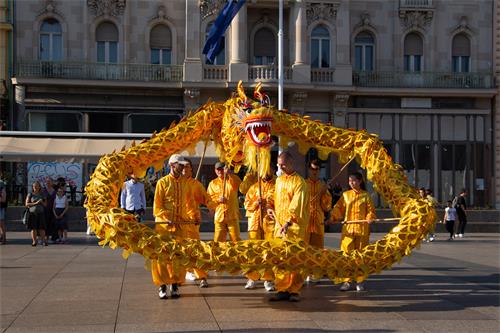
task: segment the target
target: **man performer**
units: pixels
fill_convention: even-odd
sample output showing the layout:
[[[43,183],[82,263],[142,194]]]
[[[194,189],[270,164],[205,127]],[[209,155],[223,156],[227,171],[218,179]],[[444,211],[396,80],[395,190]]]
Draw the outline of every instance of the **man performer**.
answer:
[[[236,175],[230,173],[229,169],[223,162],[217,162],[215,165],[215,171],[218,177],[210,182],[207,191],[212,200],[217,203],[214,219],[215,228],[214,231],[214,241],[218,242],[222,242],[226,241],[228,231],[229,233],[230,239],[234,242],[241,240],[239,222],[240,216],[238,200],[238,188],[241,182],[240,178]]]
[[[270,174],[261,180],[261,183],[257,182],[250,186],[246,194],[244,205],[246,210],[246,214],[248,218],[248,240],[268,240],[273,239],[274,234],[275,222],[267,213],[267,209],[274,209],[274,194],[276,177],[274,168],[271,165]],[[272,272],[265,272],[261,278],[259,272],[253,271],[246,275],[248,279],[244,289],[255,289],[256,280],[260,279],[264,279],[264,286],[266,291],[270,292],[275,290],[274,284],[271,279],[272,277]]]
[[[163,177],[157,182],[154,199],[153,212],[156,222],[164,222],[156,224],[155,229],[161,235],[170,235],[179,241],[186,237],[185,225],[181,225],[181,223],[188,221],[187,209],[186,204],[188,200],[188,191],[186,178],[182,176],[182,170],[187,163],[181,155],[177,154],[173,154],[170,158],[168,163],[170,168],[170,172],[167,176]],[[153,259],[151,265],[153,282],[159,287],[159,295],[160,299],[167,299],[167,285],[169,285],[170,293],[172,298],[180,298],[179,285],[184,282],[186,272],[185,268],[175,262],[161,262]]]
[[[200,224],[202,220],[201,214],[200,205],[204,205],[208,207],[212,216],[216,205],[208,195],[202,183],[196,179],[192,177],[192,163],[189,159],[185,158],[187,162],[182,171],[182,174],[186,179],[188,194],[188,199],[186,202],[187,215],[188,217],[187,221],[194,223],[183,226],[186,231],[186,238],[195,239],[200,240]],[[199,288],[207,288],[208,284],[207,279],[208,275],[206,271],[195,268],[193,269],[188,269],[187,278],[191,280],[200,280]]]
[[[145,192],[143,183],[138,181],[138,180],[133,173],[130,177],[130,179],[123,184],[120,200],[121,208],[132,214],[137,217],[138,221],[140,221],[141,217],[145,214],[146,204]]]
[[[315,159],[309,162],[309,178],[306,179],[306,183],[309,194],[309,211],[310,213],[309,222],[306,233],[306,243],[313,246],[323,249],[324,247],[324,226],[325,214],[331,210],[332,197],[327,188],[327,184],[319,179],[320,161]],[[305,282],[314,282],[313,276],[308,276]]]
[[[309,219],[309,195],[306,184],[303,178],[297,174],[294,168],[292,156],[289,152],[285,151],[278,156],[278,165],[283,174],[277,178],[275,188],[275,211],[268,210],[268,214],[274,216],[275,220],[275,237],[293,240],[305,240],[306,231]],[[299,293],[303,284],[303,277],[297,272],[291,272],[279,270],[275,270],[275,285],[277,293],[268,300],[273,301],[277,301],[288,300],[294,302],[300,301]]]

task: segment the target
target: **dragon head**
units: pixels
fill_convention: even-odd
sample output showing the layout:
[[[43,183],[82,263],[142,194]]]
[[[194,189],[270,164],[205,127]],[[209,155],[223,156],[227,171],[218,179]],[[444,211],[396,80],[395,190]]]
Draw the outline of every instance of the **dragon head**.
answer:
[[[246,95],[240,80],[237,89],[237,95],[224,103],[225,109],[222,124],[220,140],[222,144],[218,147],[220,158],[238,171],[241,165],[245,165],[251,170],[258,171],[263,178],[269,171],[270,155],[270,148],[272,144],[271,134],[273,117],[269,98],[266,94],[262,92],[262,84],[258,83],[254,91],[254,99],[249,99]]]

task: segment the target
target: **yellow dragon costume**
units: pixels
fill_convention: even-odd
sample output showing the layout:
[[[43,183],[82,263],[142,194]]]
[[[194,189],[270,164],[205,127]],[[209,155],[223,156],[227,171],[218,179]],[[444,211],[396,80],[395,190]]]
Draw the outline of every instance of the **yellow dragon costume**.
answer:
[[[401,167],[394,163],[377,137],[364,131],[338,128],[272,107],[266,95],[262,91],[260,82],[254,90],[255,101],[247,97],[240,81],[237,90],[238,94],[223,103],[209,101],[197,110],[187,115],[176,125],[153,134],[151,138],[129,148],[103,156],[86,187],[88,220],[95,233],[101,240],[99,244],[113,248],[122,247],[124,259],[134,252],[145,256],[147,268],[151,259],[207,270],[227,271],[234,274],[255,271],[263,272],[274,267],[292,271],[299,271],[304,275],[327,276],[334,281],[344,278],[363,280],[369,275],[390,267],[412,251],[426,235],[432,226],[436,215],[434,209],[409,185]],[[263,176],[267,174],[270,160],[271,135],[279,136],[282,145],[296,141],[302,154],[312,147],[318,150],[320,158],[325,159],[331,153],[337,154],[342,162],[355,157],[361,166],[367,170],[367,176],[373,183],[376,190],[401,218],[400,223],[380,240],[365,247],[361,250],[347,253],[335,250],[310,247],[304,243],[278,239],[215,243],[189,239],[180,241],[158,234],[152,229],[136,222],[135,218],[118,207],[118,195],[122,184],[127,175],[133,173],[141,178],[149,167],[162,168],[164,160],[174,153],[192,148],[201,140],[211,140],[215,142],[220,159],[238,170],[243,164]]]

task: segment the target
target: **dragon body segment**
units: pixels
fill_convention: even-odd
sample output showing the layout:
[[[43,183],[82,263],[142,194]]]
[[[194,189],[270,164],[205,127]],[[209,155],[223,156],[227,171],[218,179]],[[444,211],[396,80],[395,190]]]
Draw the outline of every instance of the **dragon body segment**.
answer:
[[[186,265],[207,270],[223,270],[233,273],[244,273],[250,270],[259,271],[276,268],[298,271],[320,277],[326,275],[334,281],[344,278],[362,279],[369,275],[390,267],[417,246],[431,228],[436,215],[432,207],[424,200],[419,197],[415,189],[409,185],[401,167],[395,164],[377,137],[366,132],[339,128],[275,109],[271,105],[260,84],[255,88],[253,100],[247,97],[240,82],[236,96],[223,103],[209,102],[185,117],[178,124],[154,134],[151,138],[129,148],[103,156],[86,187],[87,199],[87,218],[97,236],[101,239],[100,244],[123,248],[124,259],[133,252],[143,255],[148,263],[150,259],[171,261],[176,265]],[[293,141],[299,143],[299,150],[304,152],[311,147],[316,148],[323,160],[331,153],[335,153],[344,161],[354,157],[367,172],[368,179],[372,181],[376,190],[402,219],[385,237],[361,250],[347,253],[329,249],[319,249],[308,246],[304,243],[278,239],[269,241],[209,242],[187,239],[179,242],[167,236],[161,236],[147,226],[137,223],[134,217],[117,207],[119,190],[127,174],[144,175],[149,166],[159,169],[171,154],[188,149],[199,141],[212,139],[216,145],[219,158],[238,170],[242,164],[264,176],[269,172],[271,135],[279,136],[282,143]]]

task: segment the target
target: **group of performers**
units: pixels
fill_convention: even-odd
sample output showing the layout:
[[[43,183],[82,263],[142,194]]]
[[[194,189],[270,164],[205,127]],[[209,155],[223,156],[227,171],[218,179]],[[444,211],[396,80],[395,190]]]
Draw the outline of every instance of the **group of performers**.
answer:
[[[232,242],[240,240],[238,191],[245,195],[244,205],[248,219],[248,240],[258,240],[280,238],[305,241],[308,245],[324,248],[324,224],[351,221],[356,223],[343,223],[341,243],[340,247],[342,251],[361,249],[368,244],[370,232],[369,224],[376,219],[374,206],[370,196],[365,190],[362,175],[358,173],[350,174],[349,179],[350,190],[345,191],[332,209],[332,199],[325,183],[319,179],[320,161],[314,160],[309,163],[309,178],[304,179],[295,171],[293,156],[285,150],[278,157],[278,166],[282,173],[279,177],[275,177],[275,170],[272,166],[268,175],[259,180],[255,174],[247,174],[243,181],[221,162],[215,164],[216,179],[211,181],[206,191],[201,183],[192,176],[192,165],[189,160],[178,154],[172,155],[169,160],[170,173],[158,181],[155,192],[153,212],[155,219],[155,228],[158,233],[173,235],[178,241],[185,238],[200,239],[199,226],[201,222],[201,205],[208,207],[210,214],[214,214],[214,242],[226,242],[228,235]],[[246,290],[255,288],[257,280],[263,280],[265,289],[269,292],[276,291],[268,300],[272,301],[289,301],[296,302],[300,300],[299,294],[305,279],[312,282],[312,277],[304,277],[300,273],[275,269],[267,272],[247,272]],[[199,269],[189,269],[173,262],[164,262],[152,260],[152,280],[159,288],[159,297],[163,299],[180,297],[179,286],[185,282],[186,270],[196,278],[202,288],[208,287],[207,272]],[[345,291],[351,289],[355,285],[346,279],[339,290]],[[356,283],[356,291],[364,290],[363,283]]]

